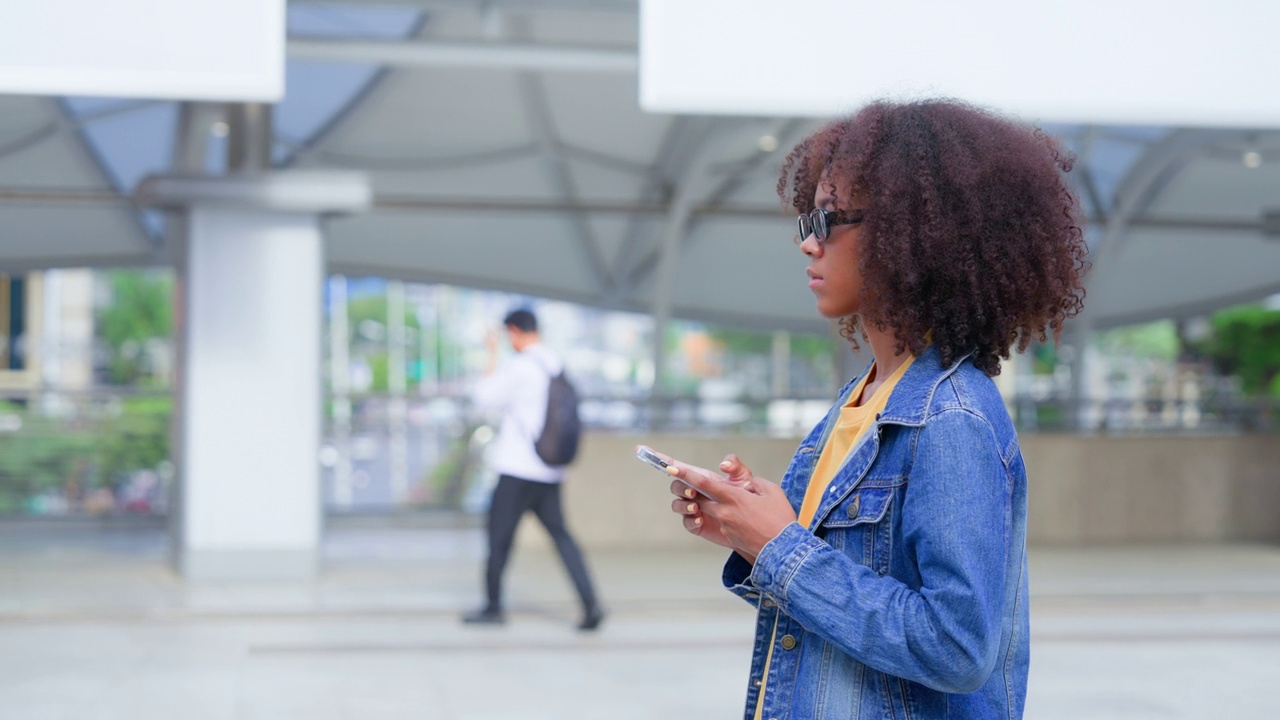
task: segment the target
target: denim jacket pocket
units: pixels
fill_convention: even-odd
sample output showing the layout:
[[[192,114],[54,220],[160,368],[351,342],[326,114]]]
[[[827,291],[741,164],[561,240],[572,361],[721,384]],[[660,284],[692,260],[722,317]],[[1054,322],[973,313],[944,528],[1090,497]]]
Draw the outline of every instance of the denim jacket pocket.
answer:
[[[830,512],[821,524],[821,533],[830,545],[855,561],[870,567],[882,576],[889,571],[892,550],[891,529],[891,510],[895,494],[902,483],[893,485],[860,486]]]

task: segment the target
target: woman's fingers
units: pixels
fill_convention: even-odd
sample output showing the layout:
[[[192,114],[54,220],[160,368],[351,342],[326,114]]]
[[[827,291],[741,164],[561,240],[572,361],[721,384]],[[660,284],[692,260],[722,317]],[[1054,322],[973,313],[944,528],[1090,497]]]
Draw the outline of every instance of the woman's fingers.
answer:
[[[681,466],[674,463],[666,468],[667,472],[684,484],[709,499],[718,500],[717,491],[722,492],[727,484],[719,476],[715,476],[707,471],[693,466]],[[688,497],[684,492],[676,493],[683,497]]]
[[[680,480],[673,480],[670,485],[671,494],[681,498],[692,499],[698,494],[686,483]]]
[[[671,505],[673,512],[688,516],[694,516],[700,514],[700,508],[696,502],[680,499],[672,501]]]

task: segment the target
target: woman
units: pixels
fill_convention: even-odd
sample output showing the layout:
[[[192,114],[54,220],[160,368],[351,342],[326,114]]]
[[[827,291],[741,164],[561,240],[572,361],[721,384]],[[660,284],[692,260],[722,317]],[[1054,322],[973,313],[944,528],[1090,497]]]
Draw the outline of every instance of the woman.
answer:
[[[1012,349],[1058,337],[1064,321],[1081,311],[1086,249],[1079,226],[1077,199],[1064,180],[1072,162],[1053,140],[1031,129],[955,101],[875,103],[814,133],[788,154],[778,186],[782,200],[799,212],[800,249],[808,258],[807,278],[820,315],[839,321],[846,340],[867,342],[875,358],[868,369],[845,386],[826,418],[802,441],[780,485],[757,477],[733,454],[714,472],[672,461],[674,507],[689,532],[734,550],[723,571],[724,585],[759,608],[746,718],[1016,718],[1022,715],[1029,666],[1025,471],[1014,428],[992,378]]]

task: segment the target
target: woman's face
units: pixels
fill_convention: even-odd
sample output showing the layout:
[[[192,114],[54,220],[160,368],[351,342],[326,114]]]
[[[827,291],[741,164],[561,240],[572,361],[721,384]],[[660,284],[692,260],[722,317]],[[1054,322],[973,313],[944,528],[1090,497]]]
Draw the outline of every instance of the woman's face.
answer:
[[[810,290],[815,294],[817,311],[823,316],[832,320],[855,314],[859,311],[864,283],[861,268],[861,242],[862,226],[858,224],[840,224],[830,227],[827,239],[821,242],[812,234],[802,239],[800,248],[810,260],[807,270]],[[844,214],[862,210],[862,206],[846,207],[836,196],[837,186],[823,178],[815,192],[814,207]]]

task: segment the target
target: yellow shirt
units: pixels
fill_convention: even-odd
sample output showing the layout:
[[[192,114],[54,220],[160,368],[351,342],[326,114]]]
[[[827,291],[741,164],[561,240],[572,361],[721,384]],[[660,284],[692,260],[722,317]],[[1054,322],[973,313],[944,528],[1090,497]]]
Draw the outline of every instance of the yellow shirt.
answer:
[[[858,405],[871,372],[867,373],[850,395],[850,400],[841,409],[838,417],[812,473],[799,513],[798,522],[807,528],[811,523],[823,496],[839,468],[867,430],[872,426],[877,415],[883,411],[896,384],[914,360],[913,356],[908,358],[881,385],[869,399]]]
[[[883,411],[896,384],[914,360],[914,356],[906,359],[898,369],[878,387],[872,397],[859,405],[865,386],[873,373],[869,371],[854,389],[848,402],[843,406],[812,473],[800,510],[797,522],[807,528],[811,524],[823,496],[839,468],[866,431],[872,426],[877,415]],[[762,684],[755,711],[755,720],[761,720],[763,701],[776,633],[777,623],[776,619],[761,680]]]

